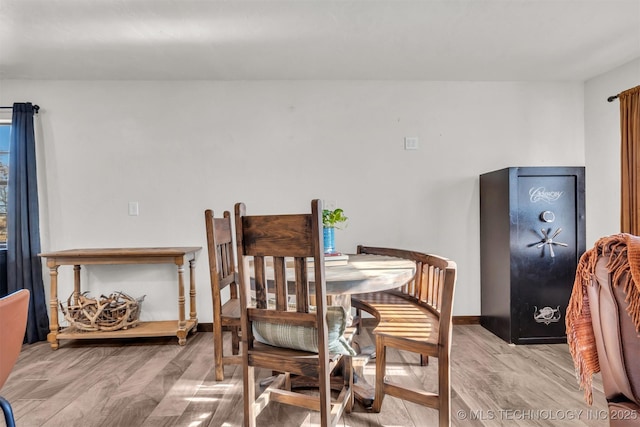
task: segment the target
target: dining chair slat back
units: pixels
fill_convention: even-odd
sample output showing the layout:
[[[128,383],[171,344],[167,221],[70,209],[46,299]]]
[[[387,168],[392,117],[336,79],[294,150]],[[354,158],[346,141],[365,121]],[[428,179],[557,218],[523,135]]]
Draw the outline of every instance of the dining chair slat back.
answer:
[[[205,219],[213,313],[214,364],[216,381],[224,381],[224,366],[230,364],[239,365],[242,361],[239,351],[240,343],[240,303],[237,280],[235,256],[235,248],[233,244],[233,234],[231,224],[231,212],[225,211],[222,218],[215,218],[213,210],[207,209],[205,213]],[[231,355],[224,355],[224,338],[223,333],[227,330],[231,332]],[[224,297],[223,292],[227,288],[228,296],[225,302],[222,302]]]
[[[272,401],[320,411],[321,426],[334,426],[345,410],[350,411],[352,405],[350,358],[330,356],[328,348],[328,333],[321,212],[322,208],[319,200],[312,200],[310,214],[296,214],[249,216],[243,203],[235,204],[235,218],[241,305],[243,370],[244,426],[255,426],[258,414]],[[298,348],[268,341],[264,329],[273,326],[281,335],[298,328],[306,334],[312,334],[318,349]],[[332,404],[330,374],[341,359],[349,361],[339,399]],[[319,392],[315,395],[303,394],[291,390],[291,375],[305,376],[317,379]],[[281,373],[256,399],[257,368]],[[307,258],[313,259],[313,267],[309,266]],[[295,290],[287,289],[293,283]]]

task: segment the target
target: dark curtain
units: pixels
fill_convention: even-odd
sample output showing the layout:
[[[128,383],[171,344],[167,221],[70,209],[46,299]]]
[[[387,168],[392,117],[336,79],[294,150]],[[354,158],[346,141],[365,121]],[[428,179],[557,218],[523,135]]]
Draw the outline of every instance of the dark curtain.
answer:
[[[49,322],[42,278],[42,264],[38,255],[40,249],[39,214],[37,186],[35,141],[33,117],[34,109],[31,103],[14,103],[13,108],[10,144],[7,214],[7,284],[9,293],[22,289],[28,289],[31,293],[25,342],[31,343],[45,340],[49,331]]]

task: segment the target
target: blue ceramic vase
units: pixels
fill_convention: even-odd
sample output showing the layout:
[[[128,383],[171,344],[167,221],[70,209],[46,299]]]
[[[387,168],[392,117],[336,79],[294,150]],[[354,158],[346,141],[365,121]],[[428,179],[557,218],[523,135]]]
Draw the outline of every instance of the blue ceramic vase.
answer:
[[[326,254],[335,252],[335,228],[331,227],[323,227],[324,253]]]

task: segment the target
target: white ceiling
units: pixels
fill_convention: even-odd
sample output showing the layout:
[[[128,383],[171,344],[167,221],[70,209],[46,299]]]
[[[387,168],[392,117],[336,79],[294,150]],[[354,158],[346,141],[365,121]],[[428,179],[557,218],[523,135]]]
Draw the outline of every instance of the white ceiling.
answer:
[[[583,81],[640,57],[640,0],[431,0],[413,1],[391,0],[328,1],[324,0],[259,1],[165,0],[0,0],[0,79],[261,79],[347,79],[531,81],[536,80],[564,80]]]

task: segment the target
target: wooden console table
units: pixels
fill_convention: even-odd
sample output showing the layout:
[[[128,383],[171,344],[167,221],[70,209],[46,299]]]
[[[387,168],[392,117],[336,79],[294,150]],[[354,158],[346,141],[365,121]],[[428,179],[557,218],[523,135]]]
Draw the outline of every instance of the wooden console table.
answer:
[[[186,335],[197,327],[195,272],[195,257],[202,247],[163,247],[153,248],[73,249],[39,254],[40,257],[47,259],[47,265],[50,271],[50,287],[51,291],[50,308],[50,332],[47,339],[54,350],[58,348],[60,339],[89,339],[176,336],[180,345],[186,345]],[[81,265],[112,265],[114,264],[173,264],[177,265],[178,287],[178,320],[141,322],[135,327],[111,332],[107,331],[88,332],[78,330],[72,327],[60,328],[58,317],[58,268],[62,265],[74,265],[74,286],[73,297],[76,302],[81,292],[80,279]],[[184,264],[188,260],[190,270],[190,284],[189,319],[185,319]]]

